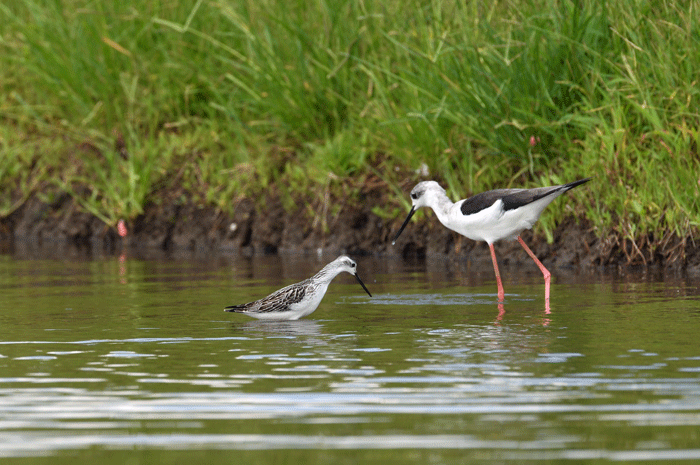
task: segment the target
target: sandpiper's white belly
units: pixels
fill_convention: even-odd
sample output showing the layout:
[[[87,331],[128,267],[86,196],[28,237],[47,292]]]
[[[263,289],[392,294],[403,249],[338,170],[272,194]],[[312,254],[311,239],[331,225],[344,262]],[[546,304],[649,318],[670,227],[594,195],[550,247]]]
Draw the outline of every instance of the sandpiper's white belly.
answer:
[[[288,310],[281,311],[261,312],[246,312],[246,314],[257,319],[274,320],[297,320],[314,312],[320,304],[326,292],[329,282],[315,287],[312,292],[308,293],[300,302],[288,305]]]

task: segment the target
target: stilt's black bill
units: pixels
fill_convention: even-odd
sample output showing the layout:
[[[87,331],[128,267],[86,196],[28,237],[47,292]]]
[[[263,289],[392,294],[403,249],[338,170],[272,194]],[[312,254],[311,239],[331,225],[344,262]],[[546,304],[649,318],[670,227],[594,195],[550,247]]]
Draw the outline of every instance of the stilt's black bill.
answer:
[[[395,245],[395,243],[398,238],[405,228],[408,223],[415,212],[416,211],[415,207],[412,207],[406,219],[400,228],[398,232],[392,242],[392,245]]]
[[[372,297],[371,293],[368,290],[362,281],[357,273],[354,274],[354,275],[362,287],[367,293],[370,297]]]

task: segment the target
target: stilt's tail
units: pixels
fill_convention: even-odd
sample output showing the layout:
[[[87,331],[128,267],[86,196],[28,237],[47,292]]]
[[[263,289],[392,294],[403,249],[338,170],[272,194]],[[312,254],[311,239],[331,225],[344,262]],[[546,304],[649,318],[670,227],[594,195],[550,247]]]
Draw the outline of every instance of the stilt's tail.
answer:
[[[586,178],[575,181],[568,183],[563,186],[565,189],[567,191],[587,182],[591,180],[593,178],[590,177]]]

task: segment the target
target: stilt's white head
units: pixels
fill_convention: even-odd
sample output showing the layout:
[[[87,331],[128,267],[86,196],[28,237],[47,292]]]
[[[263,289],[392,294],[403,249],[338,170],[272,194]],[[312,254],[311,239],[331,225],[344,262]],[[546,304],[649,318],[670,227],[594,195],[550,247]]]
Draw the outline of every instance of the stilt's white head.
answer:
[[[412,200],[413,210],[423,207],[430,206],[435,203],[438,198],[446,196],[446,191],[435,181],[424,181],[417,184],[412,190],[410,195]]]
[[[394,245],[396,241],[408,223],[415,212],[418,208],[436,205],[438,201],[438,199],[446,197],[446,191],[435,181],[424,181],[417,184],[412,190],[410,195],[412,200],[412,207],[406,219],[400,228],[391,244]]]

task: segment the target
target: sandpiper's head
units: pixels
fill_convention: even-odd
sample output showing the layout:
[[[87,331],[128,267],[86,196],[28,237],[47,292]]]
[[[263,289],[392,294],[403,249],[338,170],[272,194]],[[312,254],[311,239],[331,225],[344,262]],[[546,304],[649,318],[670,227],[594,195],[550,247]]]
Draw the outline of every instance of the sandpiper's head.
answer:
[[[330,267],[332,272],[336,275],[341,272],[347,272],[353,275],[357,280],[370,297],[373,297],[364,284],[361,280],[357,273],[357,266],[356,262],[348,257],[343,255],[344,256],[340,256],[328,265],[327,267]]]
[[[412,207],[407,217],[392,242],[393,246],[417,209],[422,207],[434,205],[434,203],[440,196],[445,197],[447,192],[435,181],[422,181],[413,188],[410,194],[412,201]]]
[[[337,258],[332,262],[328,265],[335,269],[339,272],[347,272],[354,275],[356,272],[357,265],[355,261],[348,257],[344,255]]]

